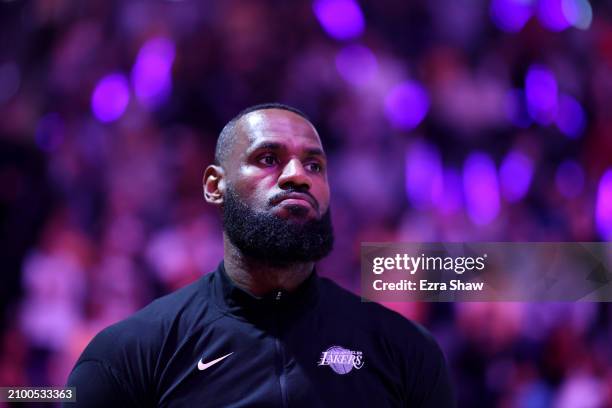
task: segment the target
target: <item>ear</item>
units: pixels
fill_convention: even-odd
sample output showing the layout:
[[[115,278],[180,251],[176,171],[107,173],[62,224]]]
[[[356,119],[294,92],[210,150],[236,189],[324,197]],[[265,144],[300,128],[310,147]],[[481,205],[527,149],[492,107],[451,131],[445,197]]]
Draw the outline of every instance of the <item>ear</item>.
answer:
[[[225,176],[224,171],[220,166],[214,165],[209,165],[206,169],[203,176],[203,187],[204,197],[207,202],[216,205],[223,205],[225,189]]]

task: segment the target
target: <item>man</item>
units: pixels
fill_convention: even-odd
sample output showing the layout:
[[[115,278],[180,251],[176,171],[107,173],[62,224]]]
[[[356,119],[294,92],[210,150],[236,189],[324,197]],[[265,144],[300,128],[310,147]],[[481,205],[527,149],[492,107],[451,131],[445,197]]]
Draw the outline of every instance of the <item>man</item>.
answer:
[[[242,112],[225,126],[217,142],[216,163],[205,170],[203,181],[205,200],[221,208],[223,220],[224,260],[213,273],[204,276],[196,282],[154,302],[131,317],[104,330],[95,337],[80,358],[70,376],[68,384],[76,387],[77,406],[118,406],[210,407],[277,406],[284,407],[353,406],[453,407],[447,370],[442,353],[433,339],[423,328],[374,303],[363,303],[358,297],[317,275],[313,264],[331,251],[333,238],[329,207],[330,194],[326,172],[327,162],[317,131],[302,113],[286,105],[267,104],[252,107]]]

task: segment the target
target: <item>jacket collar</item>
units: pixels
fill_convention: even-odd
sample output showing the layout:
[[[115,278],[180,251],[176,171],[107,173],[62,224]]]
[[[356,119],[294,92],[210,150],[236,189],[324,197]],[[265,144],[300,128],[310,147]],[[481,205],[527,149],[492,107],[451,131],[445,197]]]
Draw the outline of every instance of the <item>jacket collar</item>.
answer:
[[[226,272],[223,260],[214,272],[213,279],[213,296],[216,303],[223,311],[249,319],[261,316],[280,315],[291,315],[312,307],[318,298],[319,292],[319,278],[315,269],[303,283],[293,291],[289,292],[278,290],[259,298],[237,286]]]

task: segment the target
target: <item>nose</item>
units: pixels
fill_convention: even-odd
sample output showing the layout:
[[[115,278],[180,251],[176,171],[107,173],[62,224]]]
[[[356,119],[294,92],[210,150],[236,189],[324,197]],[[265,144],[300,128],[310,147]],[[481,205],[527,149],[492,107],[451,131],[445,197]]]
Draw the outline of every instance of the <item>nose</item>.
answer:
[[[311,187],[311,180],[299,159],[291,159],[283,169],[282,173],[279,178],[278,181],[279,186],[283,189],[288,189],[291,187],[298,189],[302,189],[309,190]]]

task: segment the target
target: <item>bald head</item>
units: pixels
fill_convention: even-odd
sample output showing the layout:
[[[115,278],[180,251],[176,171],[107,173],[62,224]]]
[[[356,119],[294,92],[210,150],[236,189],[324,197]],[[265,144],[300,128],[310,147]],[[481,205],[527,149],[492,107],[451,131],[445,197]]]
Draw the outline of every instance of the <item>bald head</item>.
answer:
[[[215,150],[215,163],[223,167],[230,152],[233,144],[236,139],[237,131],[237,126],[242,118],[252,112],[268,109],[278,109],[292,112],[300,116],[310,123],[310,119],[301,111],[288,105],[277,103],[267,103],[265,104],[260,104],[249,107],[239,113],[226,124],[219,135]]]

